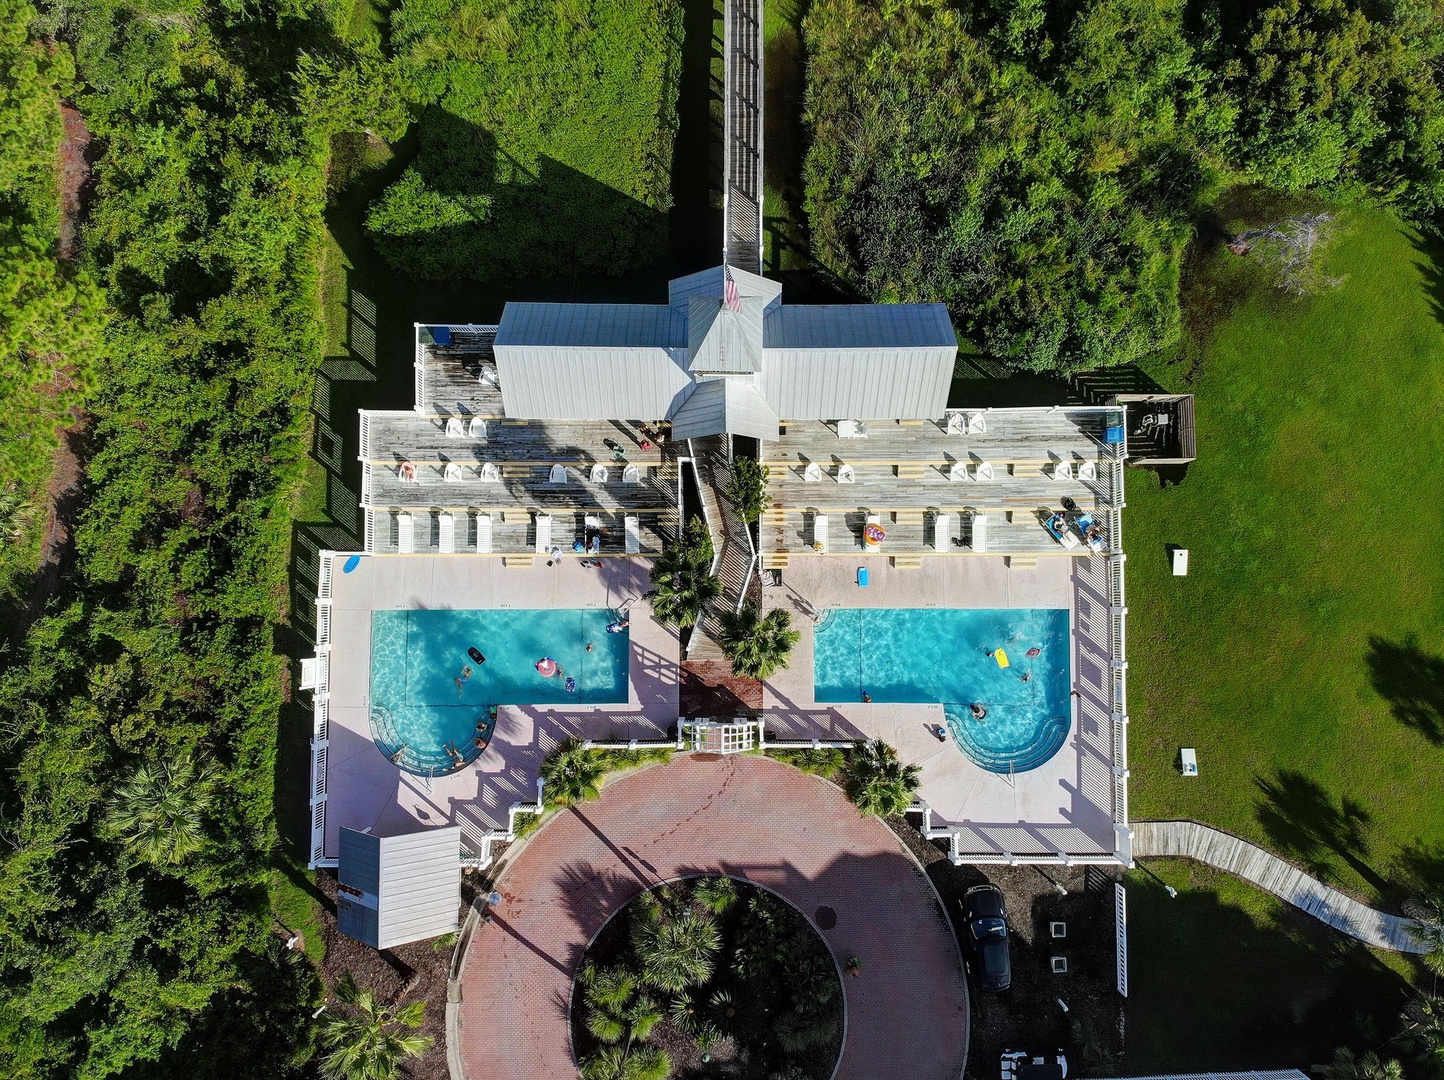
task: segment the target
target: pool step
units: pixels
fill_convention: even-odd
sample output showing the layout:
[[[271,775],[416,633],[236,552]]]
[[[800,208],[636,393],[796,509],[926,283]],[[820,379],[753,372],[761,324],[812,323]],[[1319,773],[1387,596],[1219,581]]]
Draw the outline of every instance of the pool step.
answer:
[[[1007,558],[1009,568],[1014,570],[1033,569],[1037,567],[1038,560],[1036,555],[1009,555]]]
[[[917,554],[907,554],[903,555],[894,555],[891,559],[892,566],[897,569],[917,569],[921,568],[923,561],[922,556]]]
[[[508,568],[517,569],[530,569],[533,565],[533,558],[529,555],[508,555],[503,557],[503,565]]]
[[[788,565],[788,554],[781,552],[775,552],[771,553],[763,553],[763,570],[780,569],[786,569]]]

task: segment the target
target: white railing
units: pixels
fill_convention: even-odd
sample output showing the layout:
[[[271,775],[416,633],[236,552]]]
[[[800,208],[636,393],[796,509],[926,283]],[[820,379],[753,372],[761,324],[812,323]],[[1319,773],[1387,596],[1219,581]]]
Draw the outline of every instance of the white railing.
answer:
[[[318,555],[318,599],[329,601],[332,597],[332,593],[334,566],[334,553],[327,551],[320,551]]]
[[[670,749],[682,750],[683,745],[679,726],[679,736],[675,739],[648,740],[634,739],[604,739],[598,740],[586,739],[582,741],[582,745],[586,748],[625,750]]]
[[[368,553],[375,552],[375,533],[374,512],[370,509],[363,509],[363,525],[364,529],[363,550]]]
[[[316,637],[316,685],[313,691],[313,734],[310,740],[311,756],[310,801],[311,821],[310,868],[328,864],[324,849],[327,791],[327,756],[329,741],[329,685],[332,599],[335,553],[323,550],[318,553],[318,583]]]
[[[366,410],[359,410],[359,418],[360,436],[358,456],[361,461],[367,461],[370,457],[370,413]]]
[[[1120,995],[1126,998],[1128,994],[1127,927],[1126,892],[1123,884],[1115,882],[1115,920],[1116,942],[1117,988]]]
[[[372,509],[372,494],[373,482],[371,461],[362,460],[362,476],[360,500],[359,504],[362,509]]]
[[[414,323],[414,412],[421,413],[426,413],[425,357],[424,346],[421,340],[422,329],[426,324]]]

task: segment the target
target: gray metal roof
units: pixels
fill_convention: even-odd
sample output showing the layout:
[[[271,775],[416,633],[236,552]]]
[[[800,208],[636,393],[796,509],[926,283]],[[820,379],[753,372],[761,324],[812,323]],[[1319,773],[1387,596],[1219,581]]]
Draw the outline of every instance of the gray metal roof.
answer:
[[[878,347],[854,349],[765,349],[763,365],[756,381],[763,397],[781,419],[923,419],[943,416],[956,356],[956,345],[902,348]]]
[[[694,295],[720,299],[724,294],[724,269],[721,265],[673,280],[669,284],[669,305],[685,309]],[[762,299],[765,306],[774,307],[780,302],[781,284],[761,276],[733,267],[731,273],[740,297],[754,297]]]
[[[779,433],[779,419],[757,391],[751,380],[745,377],[723,377],[699,382],[693,392],[672,418],[672,438],[677,439],[697,438],[719,434],[728,433],[766,440],[777,440]]]
[[[727,308],[722,300],[701,296],[692,296],[689,309],[689,345],[691,354],[690,369],[694,374],[752,373],[758,370],[762,357],[763,317],[763,300],[756,297],[740,298],[737,312]]]
[[[822,305],[778,306],[768,312],[765,320],[763,343],[765,349],[837,350],[957,347],[957,339],[945,306],[941,304],[857,304],[853,305]]]
[[[686,314],[666,305],[613,304],[533,303],[506,303],[495,339],[496,345],[648,348],[682,347],[687,344]]]
[[[347,935],[379,950],[452,932],[459,928],[460,888],[460,826],[449,826],[390,837],[381,837],[342,827],[340,834],[338,869],[338,928]]]

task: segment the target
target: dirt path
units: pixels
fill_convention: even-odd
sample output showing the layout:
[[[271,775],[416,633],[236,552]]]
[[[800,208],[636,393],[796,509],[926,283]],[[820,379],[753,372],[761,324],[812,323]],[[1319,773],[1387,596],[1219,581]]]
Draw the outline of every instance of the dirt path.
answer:
[[[84,218],[92,185],[92,167],[93,163],[91,134],[81,113],[70,104],[62,104],[61,109],[64,133],[58,156],[57,179],[59,192],[60,224],[58,243],[58,256],[64,260],[73,260],[78,253],[80,241],[80,228]]]

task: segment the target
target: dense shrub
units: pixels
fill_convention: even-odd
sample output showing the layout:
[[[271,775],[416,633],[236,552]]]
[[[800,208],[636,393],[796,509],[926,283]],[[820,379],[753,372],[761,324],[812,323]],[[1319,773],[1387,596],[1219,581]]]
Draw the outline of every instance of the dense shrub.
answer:
[[[402,62],[408,66],[427,109],[417,125],[420,147],[416,159],[371,208],[366,226],[386,260],[420,278],[463,276],[479,279],[584,273],[624,274],[664,256],[681,39],[681,4],[675,0],[584,0],[566,5],[524,0],[404,0],[392,15],[393,42]]]
[[[1240,22],[1236,9],[1192,8],[1179,0],[1091,0],[1085,4],[998,3],[967,11],[943,0],[818,0],[803,25],[810,54],[807,117],[813,137],[804,170],[815,257],[824,267],[880,300],[945,300],[959,322],[993,354],[1034,369],[1073,369],[1134,360],[1177,339],[1179,262],[1198,210],[1224,182],[1261,182],[1291,190],[1325,185],[1338,194],[1369,193],[1425,218],[1444,204],[1444,108],[1439,99],[1440,0],[1403,0],[1376,10],[1350,0],[1285,0]]]

